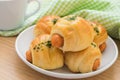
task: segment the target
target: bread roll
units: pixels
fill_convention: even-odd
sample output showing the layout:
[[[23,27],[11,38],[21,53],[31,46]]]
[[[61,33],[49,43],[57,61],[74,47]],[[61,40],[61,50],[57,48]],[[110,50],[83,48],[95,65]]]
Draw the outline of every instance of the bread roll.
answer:
[[[30,48],[32,56],[32,64],[33,64],[41,68],[46,69],[54,69],[62,67],[64,65],[64,61],[63,54],[61,50],[51,46],[51,43],[49,39],[49,35],[45,34],[43,35],[42,35],[38,37],[35,38],[31,43]]]
[[[58,46],[58,47],[64,51],[78,51],[82,50],[86,48],[90,45],[93,40],[94,36],[94,32],[92,27],[90,23],[84,19],[80,17],[76,16],[66,16],[66,17],[59,19],[55,25],[56,26],[53,26],[51,33],[51,37],[52,45],[56,47]],[[59,38],[61,37],[64,38],[60,40],[64,40],[62,44],[64,46],[59,46],[56,44],[60,43],[60,42]],[[55,38],[54,34],[55,35],[58,35],[59,37]]]
[[[34,29],[34,34],[36,37],[43,34],[50,34],[52,26],[54,26],[54,25],[57,21],[57,19],[61,18],[58,16],[45,16],[41,18],[37,23]]]
[[[75,52],[66,52],[65,57],[65,63],[72,72],[78,72],[85,73],[90,72],[95,70],[100,66],[101,60],[101,53],[98,46],[94,43],[90,43],[92,44],[86,49],[81,51]]]

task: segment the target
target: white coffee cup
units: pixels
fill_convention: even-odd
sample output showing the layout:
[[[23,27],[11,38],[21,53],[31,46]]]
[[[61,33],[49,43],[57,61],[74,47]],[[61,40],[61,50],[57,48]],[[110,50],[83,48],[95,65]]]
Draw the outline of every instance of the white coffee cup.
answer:
[[[23,23],[25,19],[25,14],[27,7],[28,3],[29,4],[28,0],[0,0],[0,30],[9,30],[14,29],[18,27],[19,27],[19,25]],[[40,1],[36,0],[38,3],[39,1],[39,7],[40,5]],[[32,15],[35,13],[30,14]]]

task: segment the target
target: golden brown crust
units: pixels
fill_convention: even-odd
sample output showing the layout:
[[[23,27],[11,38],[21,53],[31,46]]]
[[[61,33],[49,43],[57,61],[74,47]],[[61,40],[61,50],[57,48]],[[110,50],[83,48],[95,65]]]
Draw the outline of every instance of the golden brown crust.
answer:
[[[79,72],[83,73],[90,72],[95,70],[100,66],[101,58],[101,53],[98,46],[94,43],[86,49],[78,52],[67,52],[65,55],[65,63],[72,72]]]
[[[32,63],[37,66],[44,69],[54,69],[62,67],[64,63],[63,54],[61,50],[51,46],[49,39],[49,35],[43,34],[45,35],[42,35],[38,37],[35,38],[31,43],[30,48],[32,56]]]
[[[94,41],[99,47],[102,43],[106,42],[106,41],[108,37],[108,35],[106,29],[101,25],[97,23],[92,23],[93,25],[95,35],[94,40]],[[96,28],[97,30],[98,31],[95,30]]]
[[[43,34],[50,34],[52,26],[54,26],[55,22],[55,20],[59,19],[61,17],[57,16],[45,16],[41,18],[37,23],[34,29],[34,33],[36,37]]]
[[[94,33],[93,29],[89,23],[90,22],[88,22],[84,19],[80,17],[76,17],[75,19],[70,16],[69,16],[59,19],[55,26],[53,26],[51,33],[51,37],[55,34],[57,34],[63,37],[64,39],[64,43],[62,47],[59,47],[64,51],[78,51],[82,50],[86,48],[90,45],[93,40],[94,36],[93,31]]]

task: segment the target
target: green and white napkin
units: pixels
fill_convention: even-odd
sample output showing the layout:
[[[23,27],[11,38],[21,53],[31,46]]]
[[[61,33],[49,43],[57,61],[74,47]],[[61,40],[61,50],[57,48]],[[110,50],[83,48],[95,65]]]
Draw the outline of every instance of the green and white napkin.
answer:
[[[18,34],[25,29],[31,26],[32,25],[34,25],[37,21],[39,19],[43,16],[48,15],[58,15],[62,17],[64,16],[71,15],[71,14],[78,15],[88,20],[100,23],[101,24],[107,29],[109,35],[114,38],[119,39],[120,39],[120,0],[42,0],[41,7],[39,11],[34,15],[26,19],[24,23],[18,28],[13,30],[5,31],[0,31],[0,35],[3,36],[14,36]],[[32,10],[33,10],[33,5],[36,5],[34,4],[32,5],[29,5],[29,9],[28,12]]]

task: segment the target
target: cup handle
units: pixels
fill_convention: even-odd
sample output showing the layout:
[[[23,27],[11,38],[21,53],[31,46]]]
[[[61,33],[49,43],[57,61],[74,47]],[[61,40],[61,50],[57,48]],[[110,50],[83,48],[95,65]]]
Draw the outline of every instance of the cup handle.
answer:
[[[33,15],[40,9],[40,5],[41,1],[39,0],[33,0],[35,1],[30,1],[28,4],[26,13],[25,14],[25,18],[27,18]]]

